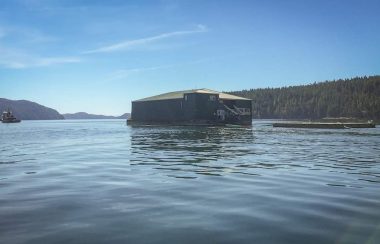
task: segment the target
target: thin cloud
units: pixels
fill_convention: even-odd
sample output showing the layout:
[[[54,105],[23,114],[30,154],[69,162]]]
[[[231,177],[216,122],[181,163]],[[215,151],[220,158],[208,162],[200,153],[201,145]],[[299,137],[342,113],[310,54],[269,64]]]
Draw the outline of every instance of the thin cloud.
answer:
[[[77,57],[42,57],[44,58],[40,58],[36,59],[34,65],[37,66],[48,66],[57,64],[72,63],[77,63],[81,62],[81,59]]]
[[[42,57],[30,55],[23,52],[19,50],[2,48],[0,46],[0,53],[2,54],[0,57],[0,67],[14,69],[20,69],[34,67],[44,67],[59,64],[72,63],[76,63],[81,62],[81,59],[77,57]]]
[[[74,57],[53,57],[37,58],[33,57],[35,58],[30,58],[27,60],[0,60],[0,66],[2,66],[6,68],[15,69],[21,69],[35,67],[45,67],[54,65],[58,64],[73,63],[77,63],[82,61],[78,58]]]
[[[6,34],[5,30],[0,27],[0,39],[6,36]]]
[[[3,25],[1,26],[0,27],[0,39],[3,37],[9,37],[17,40],[22,43],[36,43],[34,44],[52,42],[59,40],[57,38],[46,34],[37,29],[26,27],[10,25]]]
[[[58,64],[73,63],[77,63],[82,61],[79,57],[65,56],[43,56],[36,54],[30,53],[28,47],[31,44],[35,45],[40,44],[46,44],[46,42],[56,41],[56,38],[46,35],[39,31],[34,29],[20,27],[8,26],[0,26],[0,68],[17,69],[21,69],[35,67],[44,67]],[[22,41],[18,41],[25,47],[21,48],[16,48],[12,47],[12,42],[7,39],[8,37],[12,39],[20,40]]]
[[[161,66],[146,67],[140,68],[124,69],[118,70],[114,72],[110,75],[108,80],[110,81],[113,80],[117,80],[128,77],[129,76],[133,74],[140,73],[148,71],[153,71],[162,69],[166,69],[176,66],[174,65],[163,65]]]
[[[125,69],[121,69],[114,72],[109,75],[107,81],[119,80],[122,79],[127,78],[135,74],[142,73],[159,70],[164,69],[171,69],[190,65],[194,65],[203,63],[208,62],[212,60],[214,60],[214,58],[204,58],[206,59],[201,59],[180,63],[166,65],[147,67],[137,68]]]
[[[134,48],[148,44],[151,44],[158,41],[171,38],[173,37],[194,34],[199,33],[206,32],[208,31],[207,27],[203,25],[198,25],[196,29],[192,30],[179,31],[166,33],[150,37],[140,39],[130,40],[122,42],[107,46],[101,47],[100,48],[87,51],[83,52],[84,54],[101,53],[130,50]]]

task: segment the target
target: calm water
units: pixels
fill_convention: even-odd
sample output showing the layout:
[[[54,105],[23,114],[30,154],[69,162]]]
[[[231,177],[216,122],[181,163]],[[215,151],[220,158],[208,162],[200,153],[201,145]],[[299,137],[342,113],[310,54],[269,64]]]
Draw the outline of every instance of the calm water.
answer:
[[[107,121],[24,121],[19,124],[0,125],[0,243],[227,243],[380,243],[380,128],[371,129],[326,130],[273,128],[266,121],[254,121],[254,128],[156,127],[127,127],[122,120]]]

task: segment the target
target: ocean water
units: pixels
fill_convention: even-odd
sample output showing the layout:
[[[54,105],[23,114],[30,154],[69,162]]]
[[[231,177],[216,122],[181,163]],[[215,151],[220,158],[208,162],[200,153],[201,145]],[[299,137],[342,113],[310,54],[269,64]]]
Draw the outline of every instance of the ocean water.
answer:
[[[0,243],[369,243],[380,243],[380,128],[339,130],[272,128],[269,121],[254,121],[252,128],[226,127],[128,127],[123,120],[66,121],[24,121],[18,124],[0,124]]]

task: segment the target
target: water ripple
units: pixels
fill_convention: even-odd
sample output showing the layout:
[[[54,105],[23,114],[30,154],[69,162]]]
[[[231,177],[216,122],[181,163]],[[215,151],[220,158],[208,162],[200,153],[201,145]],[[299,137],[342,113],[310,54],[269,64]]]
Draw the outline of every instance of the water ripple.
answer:
[[[114,242],[145,243],[149,242],[162,243],[380,243],[380,203],[380,129],[325,130],[282,128],[273,128],[269,122],[254,121],[253,128],[226,127],[127,127],[123,120],[97,121],[24,121],[15,127],[0,127],[1,136],[13,139],[0,147],[0,240],[5,243],[103,243]]]

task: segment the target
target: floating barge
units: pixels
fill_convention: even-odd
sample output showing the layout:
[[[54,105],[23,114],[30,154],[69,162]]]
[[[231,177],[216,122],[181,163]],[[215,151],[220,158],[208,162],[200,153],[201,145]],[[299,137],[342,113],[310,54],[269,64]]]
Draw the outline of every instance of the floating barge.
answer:
[[[249,99],[207,89],[196,89],[190,90],[171,92],[138,100],[132,101],[132,107],[131,118],[127,120],[127,125],[229,125],[252,125],[252,117],[251,113],[252,101]]]
[[[282,122],[280,123],[273,123],[273,127],[297,128],[306,128],[327,129],[338,129],[357,128],[374,128],[376,127],[375,123],[371,122],[351,122],[349,123],[331,122]]]

